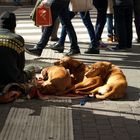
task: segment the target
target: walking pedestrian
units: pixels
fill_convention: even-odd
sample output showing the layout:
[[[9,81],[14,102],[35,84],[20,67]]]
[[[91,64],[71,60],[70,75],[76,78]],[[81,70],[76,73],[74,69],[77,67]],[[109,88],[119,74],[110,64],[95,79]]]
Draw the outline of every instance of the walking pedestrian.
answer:
[[[69,55],[79,54],[80,52],[80,51],[77,41],[77,37],[73,26],[70,19],[69,15],[69,11],[68,9],[70,0],[62,0],[56,1],[58,0],[53,0],[51,7],[52,17],[52,22],[53,24],[58,17],[59,17],[62,24],[66,26],[67,31],[70,41],[71,44],[70,49],[68,53],[65,54],[67,55],[71,56]],[[40,40],[34,48],[27,48],[26,51],[31,54],[38,56],[40,56],[43,50],[46,46],[48,42],[52,32],[54,24],[53,25],[48,27],[44,27],[44,29]]]
[[[87,12],[79,12],[79,13],[84,24],[87,29],[87,30],[89,34],[90,40],[91,42],[88,49],[84,52],[90,54],[99,54],[99,50],[96,39],[93,25],[91,20],[89,11],[85,11]],[[58,42],[59,43],[57,43],[53,45],[51,45],[51,49],[53,50],[57,50],[59,52],[63,52],[64,50],[64,45],[67,32],[66,31],[66,27],[64,24],[62,27],[61,36]],[[70,11],[69,12],[71,20],[73,17],[74,19],[74,17],[77,13]]]

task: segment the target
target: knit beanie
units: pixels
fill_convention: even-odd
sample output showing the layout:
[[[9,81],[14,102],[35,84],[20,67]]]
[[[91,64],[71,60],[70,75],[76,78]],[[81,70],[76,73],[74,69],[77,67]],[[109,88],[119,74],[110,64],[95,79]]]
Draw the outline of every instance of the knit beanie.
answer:
[[[16,17],[14,13],[7,11],[6,11],[0,15],[0,26],[1,28],[5,28],[10,30],[15,28],[16,26]]]

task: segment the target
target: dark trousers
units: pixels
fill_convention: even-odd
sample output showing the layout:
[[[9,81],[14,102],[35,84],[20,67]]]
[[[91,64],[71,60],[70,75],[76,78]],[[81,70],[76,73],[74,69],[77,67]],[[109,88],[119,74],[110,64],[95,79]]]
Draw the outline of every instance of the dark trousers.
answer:
[[[134,17],[135,19],[134,20],[136,28],[136,30],[137,36],[139,41],[140,39],[140,0],[133,0],[134,4]]]
[[[117,36],[119,40],[118,45],[117,44],[118,48],[131,48],[132,46],[132,16],[133,10],[132,6],[126,6],[128,7],[120,6],[116,6],[114,7],[114,11],[115,27]]]
[[[97,10],[97,18],[95,28],[95,33],[97,41],[101,40],[101,36],[106,22],[106,14],[108,3],[108,1],[106,0],[93,0],[93,3],[95,7]]]
[[[66,28],[70,41],[71,45],[71,49],[79,50],[79,47],[77,43],[77,37],[74,29],[69,16],[69,12],[68,8],[69,4],[69,0],[54,0],[51,7],[52,17],[53,24],[55,21],[58,17],[58,15],[60,19],[62,24],[66,26]],[[49,27],[44,27],[44,29],[40,40],[37,44],[37,48],[40,49],[44,49],[47,44],[52,32],[53,28],[54,25],[53,25]]]

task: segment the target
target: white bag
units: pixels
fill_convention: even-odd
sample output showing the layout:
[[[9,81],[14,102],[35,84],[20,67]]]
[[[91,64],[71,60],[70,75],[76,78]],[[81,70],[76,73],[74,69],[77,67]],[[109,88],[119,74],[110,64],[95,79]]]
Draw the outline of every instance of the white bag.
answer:
[[[53,0],[42,0],[42,2],[41,2],[44,6],[48,8],[49,7],[52,5]]]
[[[77,12],[88,11],[93,9],[93,0],[70,0],[70,4],[69,5],[70,11]]]

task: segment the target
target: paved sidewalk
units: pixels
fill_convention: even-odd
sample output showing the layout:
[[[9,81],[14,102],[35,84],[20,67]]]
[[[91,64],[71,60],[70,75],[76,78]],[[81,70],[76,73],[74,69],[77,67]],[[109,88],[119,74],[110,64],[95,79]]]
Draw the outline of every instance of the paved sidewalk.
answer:
[[[83,53],[85,49],[87,49],[89,41],[88,40],[88,35],[82,24],[79,19],[79,15],[72,21],[77,30],[77,32],[81,54],[73,57],[88,64],[90,64],[102,60],[110,61],[116,65],[120,66],[125,74],[128,82],[127,95],[124,99],[113,101],[110,100],[100,101],[92,99],[83,106],[80,105],[80,100],[73,100],[65,99],[67,100],[54,99],[43,101],[32,99],[34,100],[28,100],[20,99],[12,103],[8,104],[0,104],[0,140],[140,140],[140,44],[133,42],[133,47],[131,51],[127,52],[112,52],[105,50],[101,50],[101,53],[98,55],[87,55]],[[18,21],[17,32],[22,34],[26,40],[26,47],[32,47],[39,39],[40,33],[40,29],[34,27],[32,23],[29,18],[29,14],[32,8],[26,8],[22,7],[13,12],[16,13]],[[56,53],[46,47],[41,57],[37,57],[27,54],[26,55],[26,65],[30,65],[41,66],[51,65],[54,61],[62,57],[64,55],[61,53]],[[66,53],[69,48],[69,43],[67,39],[65,51]],[[103,34],[103,39],[105,40],[106,34],[106,30]],[[93,16],[93,21],[95,21],[94,14]],[[28,33],[25,33],[25,30],[28,30]],[[54,42],[50,42],[47,44],[51,44]]]

